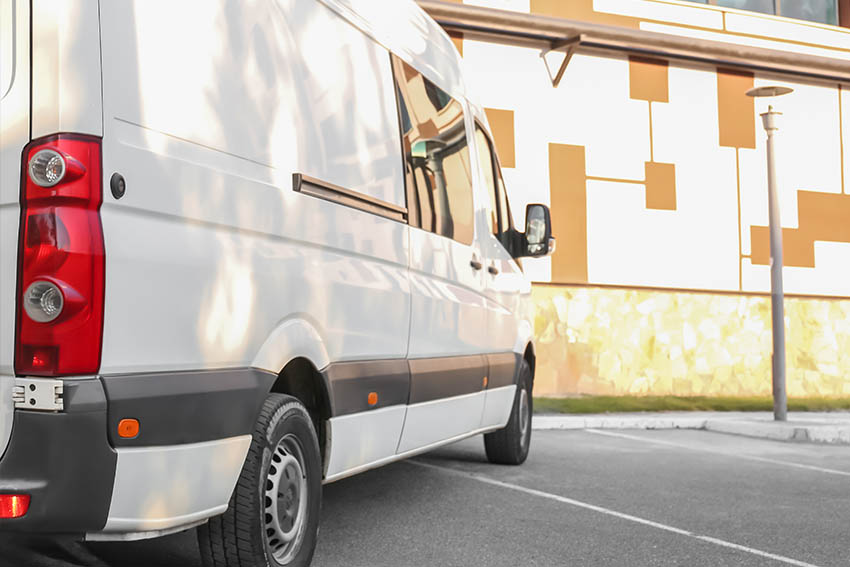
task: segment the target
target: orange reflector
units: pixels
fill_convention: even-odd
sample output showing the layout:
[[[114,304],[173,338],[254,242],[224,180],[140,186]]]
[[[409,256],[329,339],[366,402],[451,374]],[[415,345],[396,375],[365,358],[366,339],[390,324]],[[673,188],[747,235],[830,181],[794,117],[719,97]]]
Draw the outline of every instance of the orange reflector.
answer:
[[[376,405],[378,402],[378,394],[375,392],[369,392],[367,400],[369,405],[372,406]]]
[[[488,384],[489,381],[487,376],[486,375],[483,379],[483,386],[481,387],[485,388],[489,385]]]
[[[138,436],[140,429],[139,421],[135,419],[122,419],[118,425],[118,435],[122,438],[130,439]]]
[[[11,519],[23,517],[27,513],[30,503],[31,497],[28,495],[0,495],[0,519]]]

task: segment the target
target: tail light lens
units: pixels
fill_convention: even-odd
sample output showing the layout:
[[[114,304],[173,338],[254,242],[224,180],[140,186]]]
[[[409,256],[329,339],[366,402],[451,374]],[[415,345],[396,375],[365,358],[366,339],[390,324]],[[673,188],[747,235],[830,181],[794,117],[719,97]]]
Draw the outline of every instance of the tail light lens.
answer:
[[[13,519],[25,516],[28,511],[31,499],[30,495],[6,495],[0,495],[0,519]]]
[[[17,374],[52,376],[96,373],[99,369],[102,341],[104,287],[104,244],[99,210],[102,202],[101,144],[100,138],[77,135],[59,135],[34,141],[24,151],[22,172],[21,221],[18,262],[18,294],[15,369]]]

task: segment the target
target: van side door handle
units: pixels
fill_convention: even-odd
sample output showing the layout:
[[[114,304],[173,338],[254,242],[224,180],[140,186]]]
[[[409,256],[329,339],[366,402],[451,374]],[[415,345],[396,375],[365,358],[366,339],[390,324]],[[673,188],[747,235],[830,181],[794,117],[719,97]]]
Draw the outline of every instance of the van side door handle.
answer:
[[[473,269],[478,270],[482,269],[483,265],[482,263],[474,258],[470,260],[470,265]]]

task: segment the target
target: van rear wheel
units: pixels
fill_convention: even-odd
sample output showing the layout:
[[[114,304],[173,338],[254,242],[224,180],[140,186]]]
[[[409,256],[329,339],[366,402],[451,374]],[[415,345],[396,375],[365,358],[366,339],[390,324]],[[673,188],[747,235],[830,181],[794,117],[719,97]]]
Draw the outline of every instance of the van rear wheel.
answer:
[[[532,391],[532,376],[530,366],[526,360],[522,360],[515,398],[508,423],[503,429],[484,435],[485,452],[489,461],[495,464],[521,465],[525,461],[529,453],[531,438],[531,427],[533,406]]]
[[[294,397],[271,393],[264,404],[253,433],[251,445],[238,482],[225,514],[212,519],[198,530],[198,538],[204,567],[307,567],[310,563],[316,546],[321,502],[321,457],[317,438],[311,418],[302,404]]]

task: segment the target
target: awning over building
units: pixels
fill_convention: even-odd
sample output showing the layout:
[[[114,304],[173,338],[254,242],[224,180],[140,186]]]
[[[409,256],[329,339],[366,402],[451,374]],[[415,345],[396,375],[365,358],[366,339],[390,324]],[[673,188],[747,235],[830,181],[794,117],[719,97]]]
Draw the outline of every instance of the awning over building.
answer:
[[[829,81],[850,82],[850,63],[846,59],[792,52],[711,40],[691,38],[643,30],[571,20],[547,16],[472,6],[437,0],[418,0],[419,5],[449,33],[463,34],[463,38],[539,48],[544,51],[564,51],[566,56],[558,69],[549,71],[556,86],[572,54],[576,52],[620,52],[669,59],[691,61],[724,67],[776,73]]]

